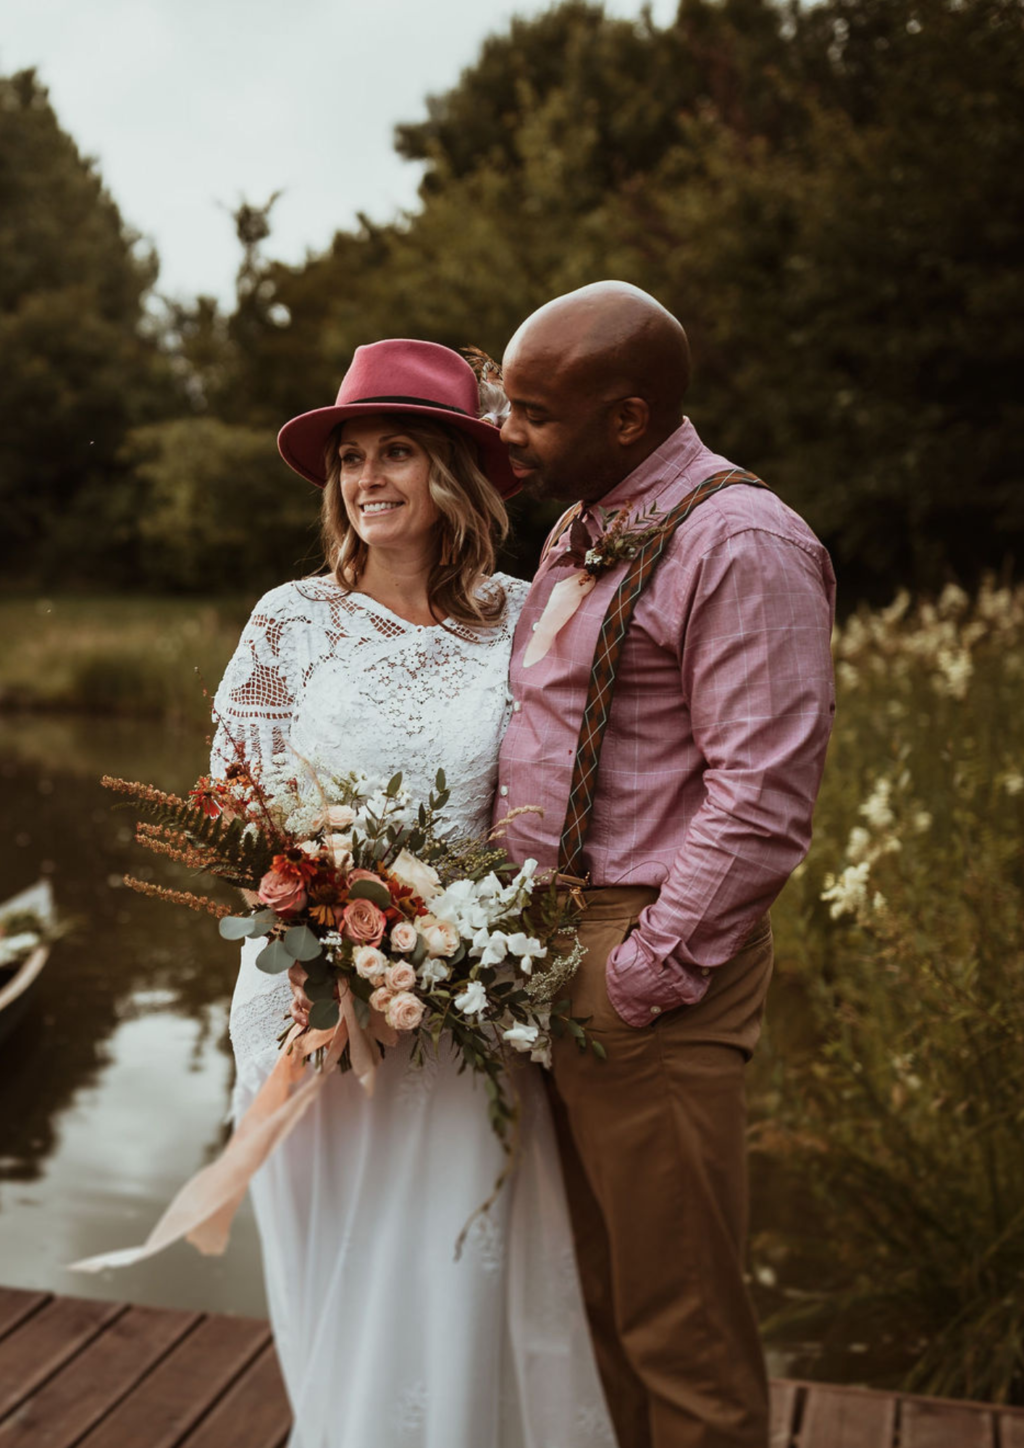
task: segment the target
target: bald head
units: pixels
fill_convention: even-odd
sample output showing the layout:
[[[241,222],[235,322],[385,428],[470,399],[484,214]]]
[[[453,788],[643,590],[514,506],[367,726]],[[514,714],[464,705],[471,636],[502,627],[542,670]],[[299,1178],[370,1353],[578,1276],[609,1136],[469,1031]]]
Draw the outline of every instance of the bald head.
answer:
[[[549,301],[529,317],[515,333],[506,350],[506,362],[542,356],[549,365],[604,392],[639,396],[649,404],[652,426],[674,430],[683,418],[683,402],[690,378],[689,347],[684,329],[675,317],[650,295],[629,283],[603,280]]]
[[[603,280],[554,299],[533,313],[516,331],[505,352],[503,372],[514,413],[505,433],[514,461],[518,452],[525,463],[524,486],[538,483],[525,473],[537,473],[545,490],[559,497],[597,498],[624,477],[681,425],[690,372],[689,349],[685,333],[678,320],[650,295],[629,283]],[[574,457],[554,458],[545,469],[534,454],[547,450],[541,433],[532,443],[524,435],[532,409],[543,427],[557,422],[564,439],[573,436]],[[577,463],[585,459],[586,477]]]

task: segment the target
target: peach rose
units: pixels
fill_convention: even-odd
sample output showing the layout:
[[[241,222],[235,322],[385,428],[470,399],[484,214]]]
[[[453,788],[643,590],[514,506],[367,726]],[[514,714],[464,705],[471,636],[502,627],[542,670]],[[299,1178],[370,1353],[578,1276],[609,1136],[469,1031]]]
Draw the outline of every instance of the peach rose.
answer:
[[[387,922],[384,913],[368,899],[357,899],[349,902],[342,913],[341,920],[342,932],[348,939],[357,944],[379,945],[383,937]]]
[[[385,987],[381,986],[374,990],[370,997],[369,1003],[372,1009],[386,1015],[388,1008],[393,997],[392,992]]]
[[[416,971],[410,963],[405,961],[398,961],[388,967],[385,973],[385,982],[388,988],[396,993],[408,991],[416,984]]]
[[[333,833],[325,837],[324,846],[335,868],[339,870],[346,870],[352,862],[351,845],[351,836],[347,834]]]
[[[408,991],[400,991],[392,997],[385,1011],[385,1019],[396,1031],[411,1031],[420,1025],[424,1012],[424,1003]]]
[[[388,966],[387,957],[378,949],[371,945],[365,945],[356,948],[353,954],[353,964],[357,974],[365,979],[373,981],[384,976]]]
[[[433,868],[413,855],[408,850],[403,849],[390,867],[392,874],[424,901],[429,901],[440,890],[440,879]]]
[[[440,920],[426,914],[417,921],[417,928],[423,937],[427,947],[428,954],[432,957],[451,957],[458,948],[460,941],[459,933],[455,925],[448,921]]]
[[[270,870],[262,877],[257,894],[261,903],[281,915],[290,914],[301,910],[307,902],[306,890],[302,880]]]
[[[417,932],[414,926],[408,922],[400,922],[393,927],[390,936],[390,942],[393,950],[400,952],[406,952],[414,949],[417,941]]]
[[[380,876],[374,871],[363,868],[357,868],[352,870],[348,878],[350,883],[360,880],[373,880],[379,883],[383,883]]]

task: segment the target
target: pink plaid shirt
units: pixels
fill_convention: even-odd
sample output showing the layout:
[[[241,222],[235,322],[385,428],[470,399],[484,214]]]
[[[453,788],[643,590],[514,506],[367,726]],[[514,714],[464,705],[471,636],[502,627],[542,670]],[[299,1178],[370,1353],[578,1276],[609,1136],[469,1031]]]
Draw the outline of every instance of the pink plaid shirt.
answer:
[[[649,886],[660,891],[632,934],[608,959],[608,996],[624,1021],[646,1025],[661,1011],[702,999],[712,970],[735,955],[810,846],[812,815],[835,708],[830,642],[835,582],[827,553],[805,523],[770,492],[737,484],[706,500],[675,533],[638,604],[622,652],[583,857],[593,886]],[[513,716],[501,749],[495,821],[519,806],[541,805],[545,814],[526,813],[511,821],[505,843],[512,859],[555,866],[597,636],[622,568],[604,574],[542,661],[523,667],[526,643],[554,585],[568,570],[553,568],[568,542],[565,534],[541,564],[518,625],[511,667]],[[688,420],[601,502],[606,509],[656,507],[664,515],[705,478],[734,465],[707,450]],[[600,522],[588,509],[582,519],[595,537]]]

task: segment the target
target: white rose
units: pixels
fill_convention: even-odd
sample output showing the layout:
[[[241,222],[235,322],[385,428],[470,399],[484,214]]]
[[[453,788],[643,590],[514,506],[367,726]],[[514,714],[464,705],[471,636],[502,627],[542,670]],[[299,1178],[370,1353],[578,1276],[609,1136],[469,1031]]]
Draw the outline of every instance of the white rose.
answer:
[[[409,887],[425,902],[431,899],[440,891],[440,880],[438,874],[432,867],[403,849],[390,867],[391,873],[403,883]]]
[[[488,1001],[484,985],[479,981],[470,981],[463,992],[455,998],[454,1004],[456,1008],[466,1015],[481,1014],[488,1008]]]
[[[532,1051],[540,1034],[537,1025],[518,1024],[503,1033],[503,1039],[513,1046],[516,1050],[521,1052]]]
[[[383,975],[389,964],[387,957],[379,950],[372,946],[364,945],[355,949],[353,953],[353,964],[357,974],[361,977],[368,980],[375,980]]]

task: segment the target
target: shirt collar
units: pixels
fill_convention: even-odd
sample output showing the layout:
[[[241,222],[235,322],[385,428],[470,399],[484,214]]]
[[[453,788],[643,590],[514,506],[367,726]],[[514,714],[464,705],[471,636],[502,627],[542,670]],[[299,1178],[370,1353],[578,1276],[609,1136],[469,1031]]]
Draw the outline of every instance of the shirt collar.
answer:
[[[696,430],[688,418],[684,418],[683,423],[627,476],[605,495],[586,508],[587,513],[597,506],[609,511],[617,511],[627,504],[631,505],[652,502],[667,487],[685,473],[695,460],[702,446]]]

